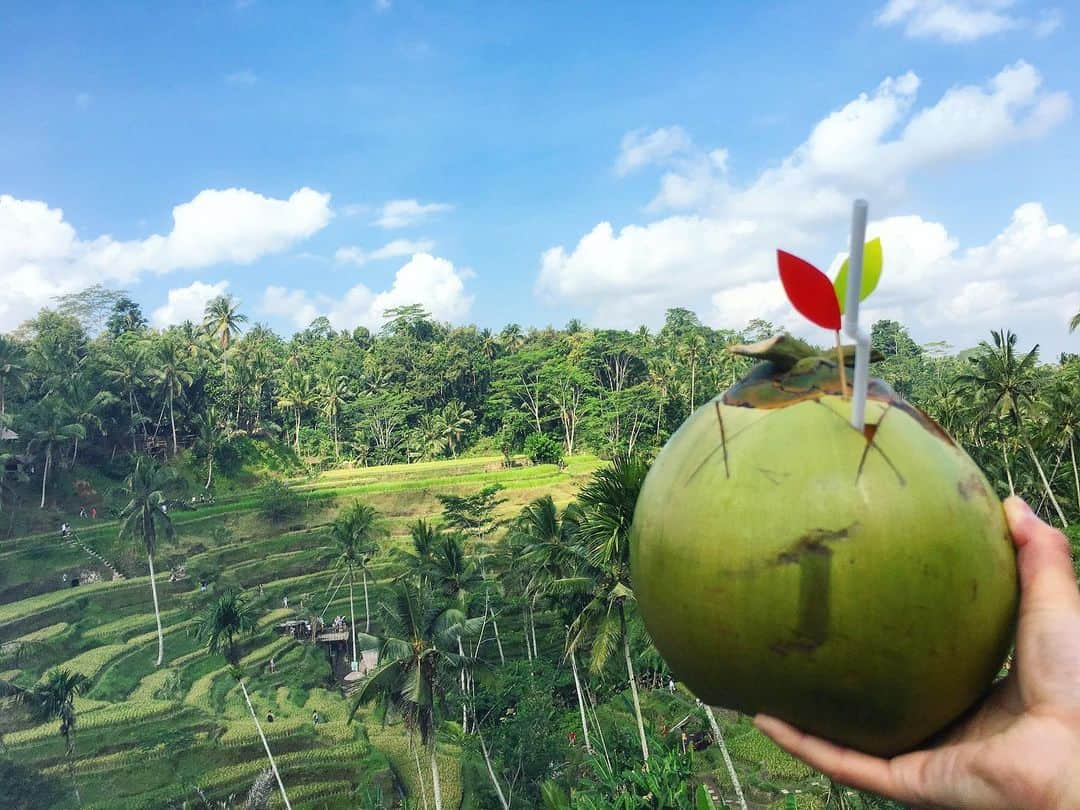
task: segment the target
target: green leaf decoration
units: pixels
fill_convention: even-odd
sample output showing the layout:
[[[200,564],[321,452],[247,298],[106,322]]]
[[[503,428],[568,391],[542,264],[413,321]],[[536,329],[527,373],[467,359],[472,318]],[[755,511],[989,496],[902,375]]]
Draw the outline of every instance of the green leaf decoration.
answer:
[[[872,293],[879,283],[883,265],[883,257],[880,237],[865,243],[864,249],[862,278],[859,300],[864,300]],[[847,279],[849,266],[848,259],[845,259],[834,282],[834,287],[840,307],[841,313],[845,312]]]

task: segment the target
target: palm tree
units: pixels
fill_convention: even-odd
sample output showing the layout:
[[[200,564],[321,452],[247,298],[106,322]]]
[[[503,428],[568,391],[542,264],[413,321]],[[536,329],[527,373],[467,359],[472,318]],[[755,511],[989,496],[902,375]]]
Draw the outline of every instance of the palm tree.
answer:
[[[65,754],[71,779],[74,786],[76,802],[81,803],[73,766],[76,720],[75,698],[89,687],[89,680],[85,675],[60,668],[54,668],[36,685],[28,689],[20,688],[7,681],[0,681],[0,696],[12,697],[27,706],[34,715],[43,720],[60,720],[59,732],[65,740]]]
[[[365,633],[370,632],[370,609],[368,589],[368,577],[370,561],[379,550],[377,539],[386,535],[379,512],[372,506],[357,500],[340,514],[330,527],[330,535],[340,551],[338,562],[348,568],[349,586],[350,620],[353,672],[357,667],[355,613],[353,599],[354,568],[358,567],[362,570],[366,620]]]
[[[334,442],[335,457],[340,457],[340,446],[338,430],[338,420],[342,406],[352,394],[347,377],[340,375],[333,375],[324,380],[320,392],[322,399],[324,413],[329,421]]]
[[[294,444],[296,451],[300,452],[299,435],[302,414],[312,405],[316,398],[316,392],[311,376],[298,370],[289,369],[280,379],[277,401],[278,408],[290,408],[294,411],[295,421]]]
[[[181,346],[172,340],[162,346],[158,361],[158,366],[153,372],[153,376],[165,393],[169,411],[173,446],[173,457],[178,454],[178,446],[174,407],[174,399],[183,395],[186,386],[191,385],[194,379],[192,373],[186,368],[184,352]]]
[[[112,343],[110,347],[114,354],[110,356],[105,375],[126,392],[129,408],[129,424],[132,440],[132,450],[136,448],[135,436],[136,428],[140,421],[144,421],[138,403],[138,391],[145,386],[149,374],[145,344],[131,333],[127,333]]]
[[[688,414],[692,414],[696,406],[696,379],[697,367],[701,354],[707,349],[705,338],[700,332],[696,330],[686,337],[686,343],[679,347],[679,353],[688,360],[690,371],[690,398]]]
[[[405,570],[401,578],[411,579],[415,587],[422,588],[429,580],[435,567],[435,556],[437,548],[442,541],[444,533],[441,529],[419,518],[410,528],[410,549],[397,551]]]
[[[104,389],[95,392],[87,384],[87,375],[80,373],[74,376],[64,388],[63,397],[71,418],[72,422],[83,426],[85,433],[93,429],[101,435],[106,435],[101,412],[118,401],[117,397],[109,391]],[[71,464],[74,465],[77,459],[79,446],[79,435],[74,437],[74,446]]]
[[[1020,359],[1016,352],[1017,335],[1010,331],[992,331],[993,347],[983,341],[977,354],[971,358],[972,368],[957,378],[981,393],[985,397],[984,412],[986,417],[993,416],[999,419],[1011,418],[1023,447],[1027,450],[1048,496],[1064,526],[1068,523],[1027,436],[1022,414],[1023,409],[1036,403],[1038,385],[1035,373],[1038,359],[1038,344]]]
[[[429,593],[399,582],[395,588],[391,604],[382,604],[381,621],[384,634],[381,638],[365,637],[371,644],[379,648],[378,664],[357,694],[349,715],[350,723],[361,706],[375,703],[386,718],[396,715],[402,719],[410,733],[418,731],[422,745],[428,746],[436,810],[442,810],[441,784],[436,754],[436,734],[443,710],[447,671],[461,667],[461,658],[446,651],[450,645],[477,620],[467,620],[458,607],[441,608],[434,603]]]
[[[580,514],[577,531],[582,556],[579,574],[560,583],[561,587],[589,588],[591,598],[572,625],[569,645],[578,646],[586,636],[591,636],[590,665],[597,672],[605,665],[616,645],[621,641],[633,703],[643,758],[647,763],[649,754],[631,655],[626,603],[633,600],[629,561],[629,536],[635,504],[649,466],[641,457],[618,456],[612,465],[596,472],[579,494]]]
[[[576,505],[569,505],[560,516],[551,495],[535,500],[523,509],[513,531],[518,532],[524,545],[523,559],[532,569],[532,576],[525,588],[527,594],[533,594],[534,601],[537,596],[554,593],[560,589],[558,583],[575,574],[579,552],[575,545],[580,514]],[[586,750],[591,753],[592,749],[576,656],[576,648],[567,643],[567,655],[571,664]]]
[[[32,450],[44,450],[44,456],[40,508],[44,510],[46,498],[46,490],[48,479],[56,452],[64,445],[71,441],[86,437],[85,430],[78,422],[69,422],[69,416],[62,411],[59,400],[48,398],[43,403],[44,418],[41,426],[35,433],[30,445]]]
[[[470,597],[483,581],[478,566],[466,555],[462,534],[455,532],[443,534],[442,541],[436,548],[433,570],[433,581],[436,588],[450,604],[460,610],[463,616],[467,616]],[[469,674],[466,667],[467,659],[463,646],[462,634],[458,633],[456,640],[461,663],[460,674],[460,685],[462,696],[462,729],[468,731],[468,702]],[[481,620],[486,621],[486,615]]]
[[[125,490],[129,500],[120,514],[119,534],[141,544],[147,555],[158,636],[158,652],[156,667],[163,663],[163,637],[153,558],[159,538],[171,539],[176,535],[171,519],[167,513],[167,500],[164,492],[177,480],[175,474],[171,469],[159,466],[147,457],[138,461],[134,470],[125,481]]]
[[[223,655],[230,665],[238,667],[239,661],[235,638],[242,634],[252,634],[256,628],[256,613],[243,595],[229,588],[219,596],[205,611],[196,624],[195,635],[198,640],[205,642],[210,653]]]
[[[444,407],[442,415],[445,424],[444,433],[448,447],[455,458],[457,448],[468,428],[473,424],[475,416],[473,411],[465,408],[459,400],[452,400]]]
[[[1069,329],[1070,333],[1071,333],[1080,327],[1080,311],[1071,318],[1069,325]]]
[[[223,295],[216,297],[207,303],[205,310],[203,324],[208,334],[215,338],[220,348],[224,373],[227,377],[227,353],[233,337],[240,333],[243,323],[247,322],[247,316],[239,313],[239,304],[231,296]]]
[[[286,808],[291,810],[291,806],[274,759],[245,685],[235,642],[238,635],[254,633],[257,625],[255,612],[243,595],[229,589],[223,593],[207,608],[195,626],[195,635],[198,640],[206,642],[208,651],[212,654],[221,653],[230,664],[230,671],[237,680],[271,766]]]
[[[195,430],[194,441],[194,448],[196,452],[206,458],[208,465],[208,474],[204,489],[209,489],[212,479],[214,459],[217,453],[233,439],[234,433],[219,420],[216,407],[212,405],[196,416],[193,425]]]
[[[442,414],[438,413],[427,412],[421,415],[417,429],[418,437],[421,442],[421,459],[437,458],[443,455],[447,447],[447,424]]]
[[[22,361],[22,353],[17,343],[3,335],[0,335],[0,417],[5,413],[5,393],[6,389],[20,382],[23,369],[21,365]]]

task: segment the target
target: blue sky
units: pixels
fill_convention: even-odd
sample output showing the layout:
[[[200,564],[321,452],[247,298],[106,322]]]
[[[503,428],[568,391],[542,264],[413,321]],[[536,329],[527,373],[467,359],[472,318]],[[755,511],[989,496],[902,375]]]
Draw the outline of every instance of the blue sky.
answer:
[[[0,330],[11,328],[55,294],[96,281],[127,288],[161,324],[196,312],[207,295],[223,290],[238,296],[251,316],[287,333],[321,313],[340,326],[375,325],[384,306],[419,298],[441,318],[490,326],[563,324],[572,315],[598,325],[660,324],[666,306],[689,306],[711,324],[737,327],[756,314],[812,336],[791,314],[776,284],[771,249],[785,246],[826,268],[844,247],[849,199],[863,193],[871,200],[872,231],[885,240],[886,270],[875,315],[905,319],[919,338],[968,345],[1005,324],[1053,352],[1077,349],[1064,324],[1080,306],[1080,129],[1074,107],[1080,83],[1072,10],[1024,0],[879,0],[867,3],[330,3],[290,4],[254,1],[157,6],[131,3],[5,5],[0,22],[0,280],[12,293],[0,307]],[[182,225],[173,209],[190,202]]]

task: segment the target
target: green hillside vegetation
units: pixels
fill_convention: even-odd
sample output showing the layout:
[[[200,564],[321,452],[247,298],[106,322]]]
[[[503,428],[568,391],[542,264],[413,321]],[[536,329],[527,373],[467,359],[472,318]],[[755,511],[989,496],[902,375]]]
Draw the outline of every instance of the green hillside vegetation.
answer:
[[[102,334],[88,335],[76,295],[0,340],[0,472],[0,741],[0,764],[14,789],[58,807],[242,807],[253,784],[270,807],[285,806],[266,754],[269,747],[292,807],[526,808],[890,806],[839,787],[787,756],[734,712],[715,714],[731,767],[702,707],[681,687],[674,689],[629,597],[625,534],[647,462],[689,413],[747,369],[725,346],[764,337],[772,328],[759,322],[739,332],[706,328],[687,310],[672,310],[660,332],[506,327],[501,333],[435,323],[415,306],[395,310],[382,333],[336,332],[322,320],[287,341],[247,321],[228,298],[210,303],[205,323],[153,331],[130,300],[115,299]],[[1075,439],[1080,367],[1074,356],[1044,365],[1010,333],[999,333],[961,359],[917,347],[898,323],[874,326],[878,374],[938,419],[972,454],[1002,495],[1014,490],[1075,539],[1080,505]],[[347,632],[333,644],[281,631],[282,622],[330,622],[355,616],[358,663],[375,671],[347,680],[353,656]]]

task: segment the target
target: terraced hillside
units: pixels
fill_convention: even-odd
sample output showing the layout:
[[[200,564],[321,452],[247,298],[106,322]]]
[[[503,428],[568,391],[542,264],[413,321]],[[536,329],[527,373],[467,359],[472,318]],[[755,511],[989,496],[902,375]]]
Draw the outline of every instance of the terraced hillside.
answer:
[[[196,786],[209,798],[244,792],[266,765],[266,758],[238,686],[221,657],[208,654],[190,632],[200,610],[228,584],[244,589],[261,614],[255,635],[242,641],[241,662],[256,713],[275,716],[264,728],[294,808],[356,806],[355,791],[365,788],[391,794],[398,783],[415,796],[432,788],[428,779],[421,787],[409,738],[401,726],[385,726],[363,709],[353,724],[346,723],[349,704],[332,674],[327,648],[277,634],[275,626],[284,619],[348,613],[347,589],[330,587],[337,578],[324,528],[341,506],[359,496],[383,512],[391,533],[384,550],[402,544],[410,522],[440,513],[436,493],[469,494],[490,482],[504,486],[506,516],[543,494],[567,503],[583,478],[600,464],[592,457],[575,457],[564,470],[550,465],[503,468],[497,457],[332,472],[291,483],[305,500],[301,516],[275,527],[259,514],[260,499],[255,493],[172,514],[179,537],[159,549],[156,567],[165,636],[165,665],[155,668],[156,632],[145,560],[118,539],[116,523],[75,519],[75,537],[66,541],[53,534],[20,537],[0,543],[0,642],[21,641],[22,657],[2,677],[29,687],[57,664],[90,677],[91,688],[76,700],[77,726],[74,755],[69,762],[55,722],[35,725],[12,704],[5,705],[0,726],[5,754],[49,773],[76,775],[83,806],[93,808],[177,806],[196,797]],[[452,745],[443,748],[441,767],[445,807],[461,804],[461,781]],[[183,564],[187,578],[169,582],[169,570]],[[374,565],[377,580],[390,554]],[[375,581],[372,598],[377,598],[383,581]]]

